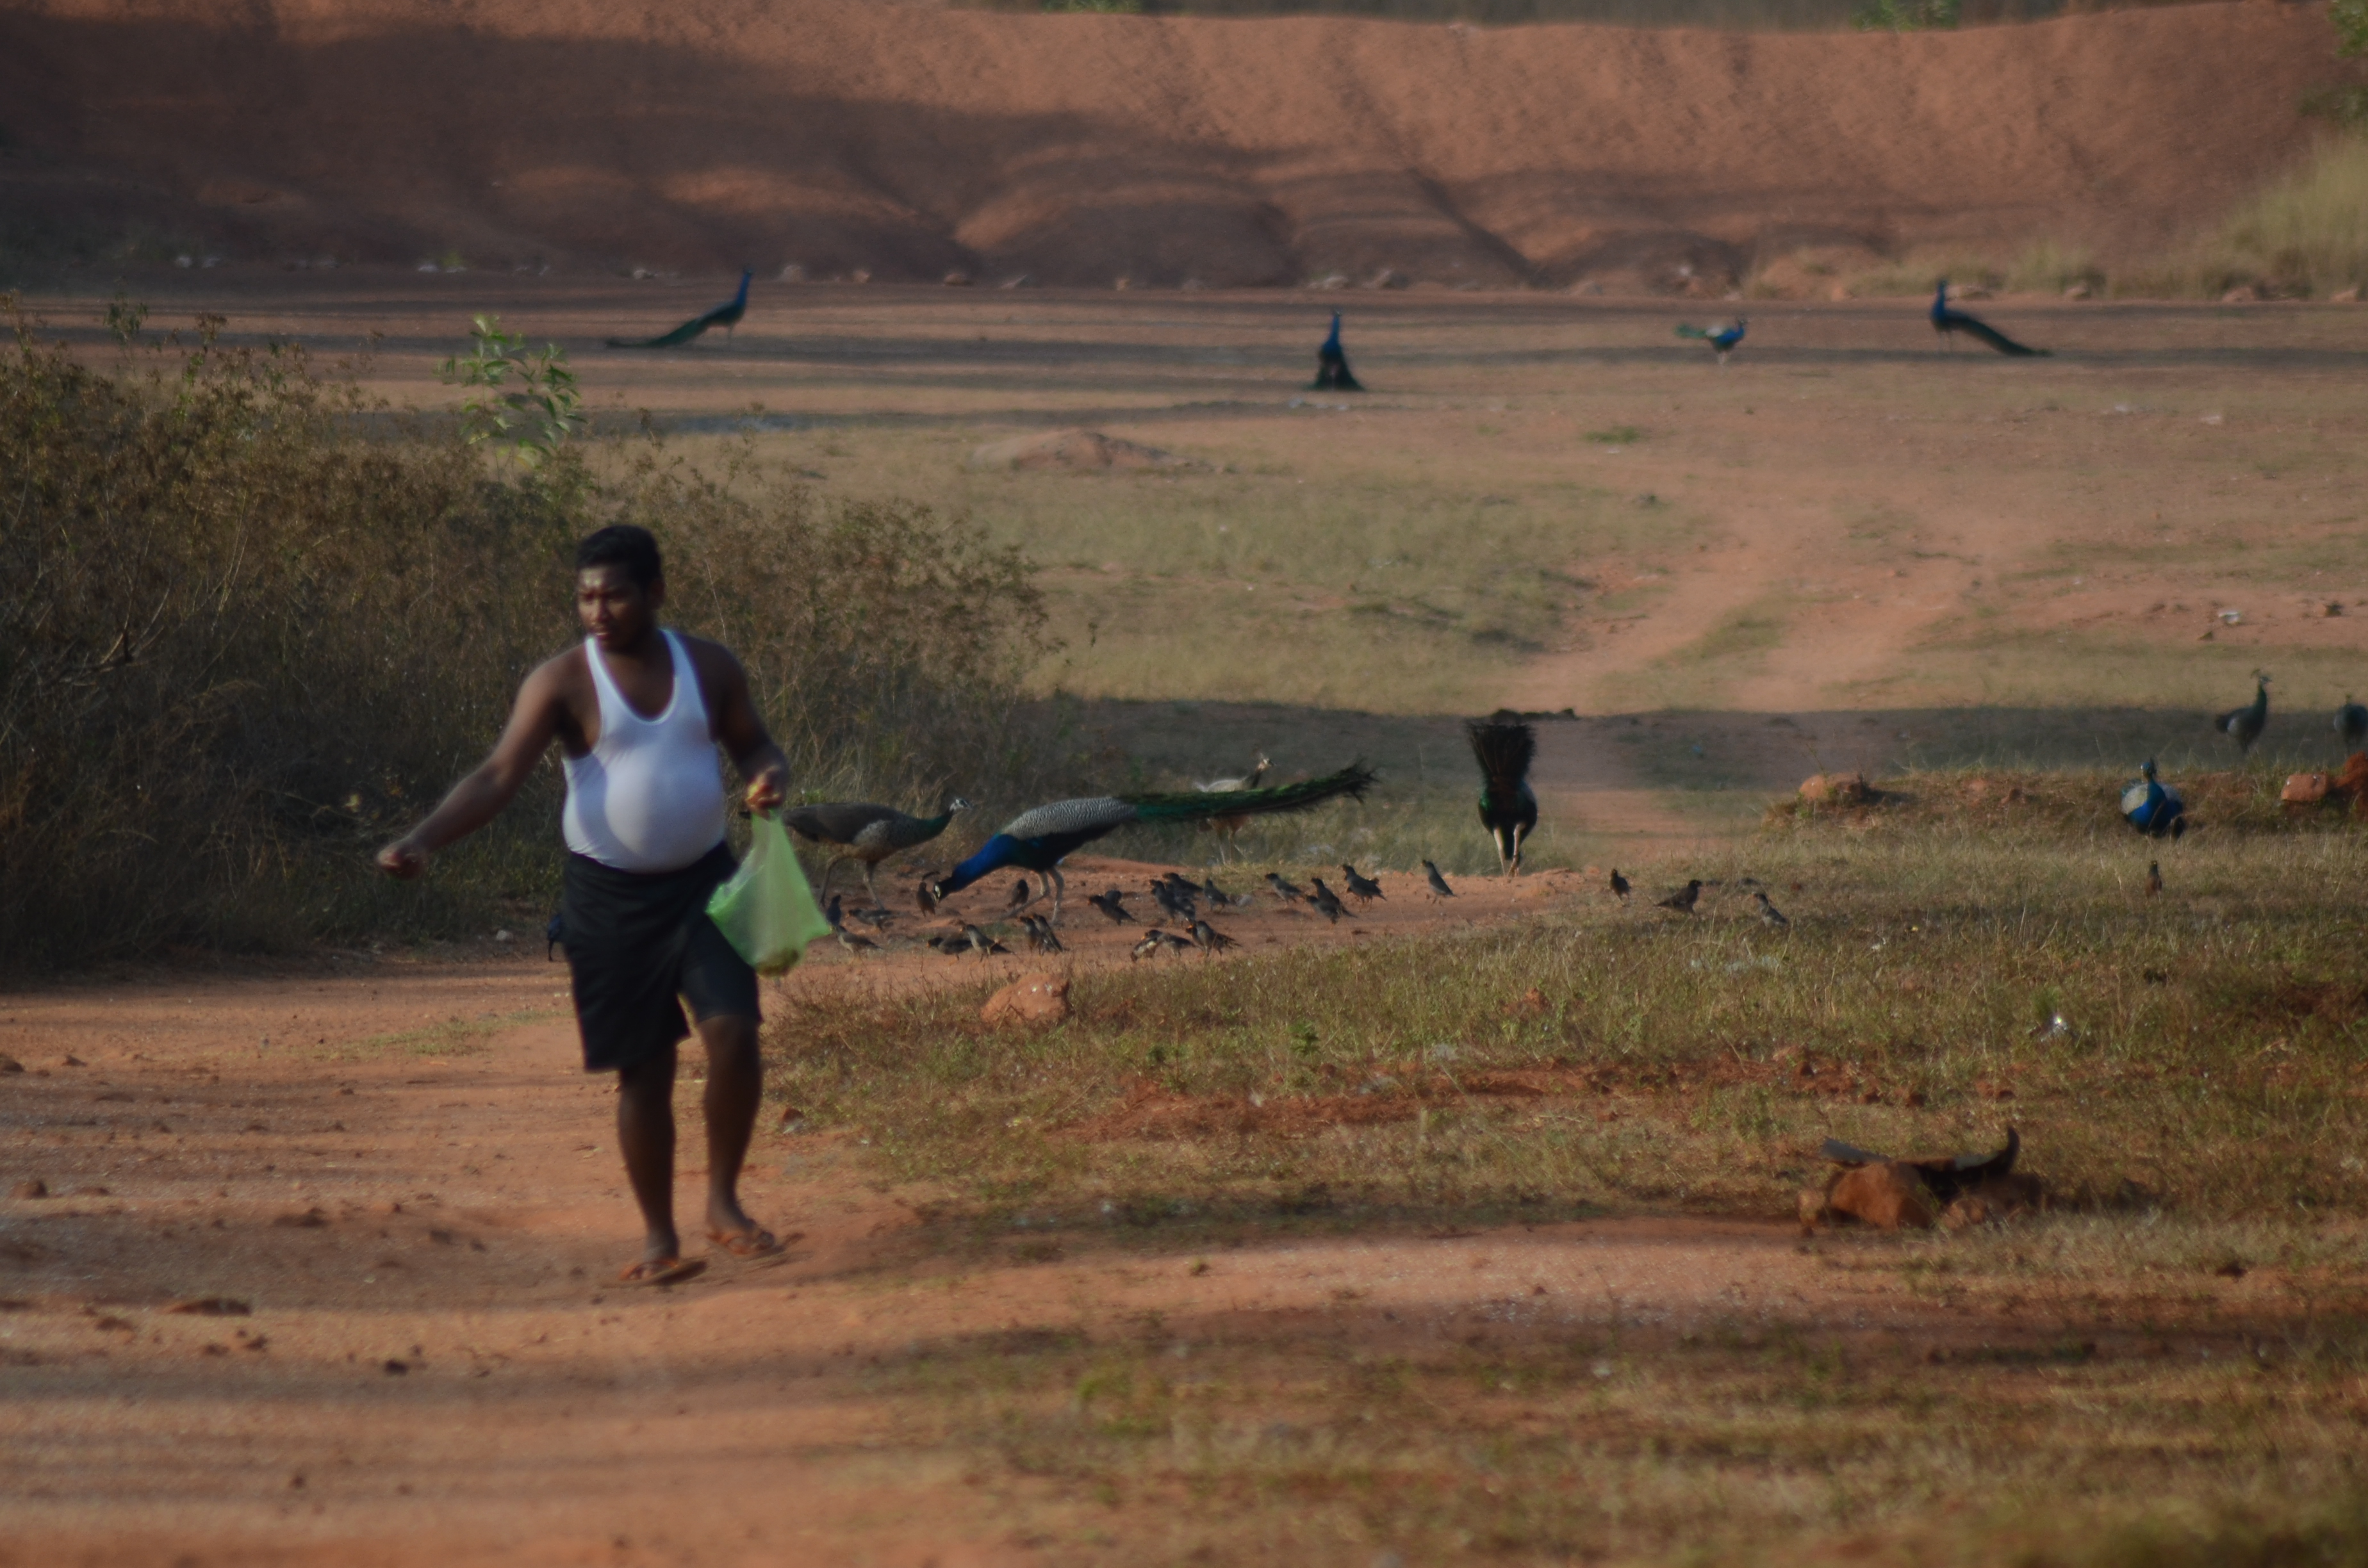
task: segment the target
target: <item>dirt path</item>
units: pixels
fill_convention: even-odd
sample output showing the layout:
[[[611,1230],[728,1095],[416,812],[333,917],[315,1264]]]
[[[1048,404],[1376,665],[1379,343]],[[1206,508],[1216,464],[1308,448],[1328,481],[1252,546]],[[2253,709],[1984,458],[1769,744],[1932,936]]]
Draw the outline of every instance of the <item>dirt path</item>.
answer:
[[[796,1239],[780,1259],[718,1265],[671,1291],[612,1285],[634,1233],[612,1146],[609,1082],[580,1076],[556,967],[491,951],[461,961],[347,961],[276,976],[144,975],[0,1002],[0,1049],[26,1070],[0,1076],[9,1185],[40,1181],[51,1196],[0,1202],[0,1392],[9,1410],[0,1482],[11,1524],[0,1564],[985,1562],[1027,1560],[1086,1505],[1048,1483],[984,1486],[916,1366],[1063,1335],[1088,1344],[1156,1333],[1182,1358],[1205,1343],[1417,1347],[1472,1331],[1523,1336],[1611,1324],[1650,1340],[1709,1324],[1812,1322],[1844,1332],[1928,1336],[1993,1331],[1833,1267],[1779,1223],[1642,1215],[1445,1236],[1277,1231],[1188,1244],[1116,1232],[994,1235],[923,1216],[929,1197],[878,1182],[855,1133],[796,1134],[766,1119],[748,1177],[750,1208]],[[1282,915],[1230,916],[1252,942],[1352,941],[1451,919],[1507,919],[1578,893],[1570,879],[1540,879],[1514,890],[1469,885],[1453,915],[1405,895],[1337,927]],[[951,960],[913,946],[860,962],[826,949],[785,983],[821,996],[846,986],[913,985],[1021,960]],[[1119,963],[1132,932],[1073,914],[1071,963]],[[1074,886],[1141,869],[1105,861],[1082,867]]]

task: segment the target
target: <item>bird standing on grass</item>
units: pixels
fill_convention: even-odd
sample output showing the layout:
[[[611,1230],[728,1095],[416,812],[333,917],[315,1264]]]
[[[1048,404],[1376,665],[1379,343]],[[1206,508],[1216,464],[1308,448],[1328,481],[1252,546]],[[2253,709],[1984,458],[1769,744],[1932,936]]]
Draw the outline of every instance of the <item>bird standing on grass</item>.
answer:
[[[852,951],[876,950],[878,945],[869,938],[848,932],[844,923],[844,911],[840,895],[832,894],[824,912],[827,926],[838,941]]]
[[[1336,310],[1332,312],[1329,335],[1318,349],[1318,370],[1312,391],[1360,392],[1364,390],[1350,370],[1341,345],[1341,313]]]
[[[958,796],[950,798],[942,813],[933,818],[916,818],[885,805],[867,802],[828,802],[785,809],[780,815],[784,826],[809,842],[829,845],[837,850],[825,866],[819,892],[825,893],[838,863],[851,858],[861,864],[866,888],[877,906],[881,902],[872,878],[878,865],[898,853],[929,842],[943,833],[956,814],[971,808],[971,802]]]
[[[1174,917],[1180,923],[1189,924],[1197,915],[1195,901],[1190,891],[1164,881],[1155,881],[1149,884],[1152,899],[1166,914]]]
[[[1161,929],[1152,928],[1146,930],[1143,938],[1131,950],[1131,958],[1137,960],[1149,957],[1156,957],[1164,950],[1173,953],[1191,950],[1194,945],[1190,939]]]
[[[2358,703],[2348,693],[2344,702],[2336,711],[2333,727],[2347,748],[2356,751],[2368,744],[2368,707]]]
[[[1765,891],[1756,891],[1753,895],[1759,904],[1760,920],[1765,924],[1775,928],[1788,928],[1791,921],[1771,902]]]
[[[1065,950],[1050,921],[1042,915],[1029,914],[1021,916],[1022,925],[1029,936],[1033,949],[1040,954],[1058,954]]]
[[[1467,722],[1467,736],[1485,779],[1478,804],[1479,815],[1499,855],[1501,873],[1508,877],[1519,873],[1522,842],[1538,822],[1537,802],[1526,778],[1535,753],[1535,733],[1528,723],[1474,720]]]
[[[2182,799],[2176,792],[2159,781],[2155,760],[2149,757],[2141,767],[2141,778],[2124,788],[2119,803],[2125,819],[2140,832],[2155,837],[2168,835],[2177,839],[2185,830]]]
[[[1217,931],[1204,920],[1195,920],[1190,926],[1191,940],[1202,949],[1204,956],[1213,955],[1217,951],[1238,945],[1235,939]]]
[[[1361,903],[1369,903],[1374,899],[1386,897],[1378,881],[1364,877],[1350,865],[1344,863],[1342,867],[1347,892]]]
[[[1612,868],[1610,874],[1609,888],[1611,892],[1616,898],[1624,903],[1631,897],[1632,884],[1616,868]]]
[[[1955,309],[1948,304],[1948,278],[1940,279],[1929,315],[1933,328],[1941,335],[1945,345],[1952,347],[1955,333],[1965,332],[2002,354],[2020,357],[2045,356],[2050,351],[2030,347],[2009,337],[1973,315]]]
[[[1285,904],[1302,902],[1307,896],[1303,890],[1284,879],[1279,873],[1268,872],[1265,878],[1275,896]]]
[[[1074,851],[1128,824],[1192,822],[1227,814],[1252,816],[1300,811],[1343,796],[1359,797],[1374,782],[1375,774],[1360,763],[1322,778],[1257,790],[1094,797],[1056,801],[1034,808],[1009,822],[978,851],[940,880],[928,885],[928,896],[939,900],[997,870],[1013,866],[1038,872],[1051,881],[1053,890],[1053,919],[1057,925],[1065,885],[1058,864]]]
[[[2163,883],[2157,862],[2150,861],[2148,867],[2146,886],[2146,893],[2149,898],[2162,892]]]
[[[1698,879],[1692,879],[1683,887],[1656,901],[1656,906],[1690,915],[1694,914],[1703,883]]]
[[[1313,891],[1308,896],[1308,902],[1331,923],[1336,923],[1345,910],[1338,896],[1327,887],[1322,878],[1312,878]]]
[[[1745,338],[1748,320],[1739,317],[1731,324],[1708,329],[1682,324],[1675,329],[1679,337],[1702,341],[1715,351],[1717,362],[1723,369],[1729,354]]]
[[[2214,728],[2236,739],[2242,755],[2248,755],[2265,729],[2270,706],[2267,687],[2271,677],[2267,673],[2256,670],[2257,691],[2251,702],[2216,716]]]
[[[1088,902],[1115,924],[1130,924],[1132,917],[1123,903],[1124,892],[1114,887],[1099,895],[1089,895]]]
[[[1438,897],[1455,897],[1453,891],[1432,860],[1426,858],[1421,861],[1430,891]]]
[[[992,955],[1008,955],[1010,949],[1002,943],[990,937],[977,925],[966,923],[962,927],[962,937],[970,950],[977,951],[983,958]]]
[[[726,330],[728,338],[745,314],[753,272],[744,267],[737,292],[733,300],[718,306],[661,335],[646,339],[632,340],[610,337],[605,341],[612,348],[663,348],[686,345],[712,327],[722,326]]]

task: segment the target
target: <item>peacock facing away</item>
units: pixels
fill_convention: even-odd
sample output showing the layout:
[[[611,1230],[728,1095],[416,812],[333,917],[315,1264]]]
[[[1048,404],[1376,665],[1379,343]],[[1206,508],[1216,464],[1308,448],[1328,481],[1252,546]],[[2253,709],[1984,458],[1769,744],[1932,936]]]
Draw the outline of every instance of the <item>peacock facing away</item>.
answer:
[[[1052,802],[1033,808],[1007,824],[980,850],[925,890],[928,901],[940,900],[998,870],[1012,868],[1042,873],[1054,889],[1053,919],[1058,920],[1064,887],[1059,862],[1079,848],[1129,824],[1195,822],[1214,817],[1263,815],[1300,811],[1342,796],[1360,797],[1375,781],[1376,774],[1360,762],[1321,778],[1265,789],[1085,798]]]
[[[2256,694],[2250,703],[2214,716],[2214,728],[2235,739],[2238,744],[2241,755],[2248,755],[2265,729],[2270,706],[2267,687],[2271,676],[2259,670],[2254,672],[2257,684]]]
[[[2186,825],[2181,797],[2158,780],[2156,762],[2150,757],[2142,767],[2140,778],[2128,785],[2122,793],[2120,803],[2124,818],[2140,832],[2155,838],[2167,835],[2176,839],[2183,834]]]
[[[1364,390],[1350,370],[1341,343],[1341,313],[1336,310],[1332,313],[1329,335],[1318,348],[1318,372],[1311,390],[1347,392],[1360,392]]]
[[[826,895],[832,875],[840,862],[850,858],[861,863],[866,887],[877,907],[882,903],[872,879],[877,865],[898,853],[931,841],[942,834],[957,813],[971,809],[972,803],[958,796],[950,798],[942,813],[931,818],[917,818],[884,805],[866,802],[828,802],[787,809],[781,813],[783,824],[804,840],[836,846],[839,850],[825,867],[817,898]]]
[[[1519,872],[1522,842],[1534,828],[1538,818],[1537,801],[1526,778],[1535,753],[1535,734],[1526,722],[1474,720],[1467,722],[1467,735],[1485,778],[1478,804],[1480,820],[1490,834],[1498,853],[1502,873],[1509,877]]]
[[[1679,337],[1702,341],[1714,350],[1719,365],[1724,367],[1731,351],[1744,339],[1748,327],[1748,319],[1739,317],[1730,324],[1707,329],[1689,324],[1679,324],[1675,330]]]
[[[2023,357],[2044,357],[2051,351],[2033,348],[2014,340],[1971,314],[1955,309],[1948,304],[1948,278],[1941,278],[1930,312],[1930,324],[1941,335],[1946,345],[1952,347],[1956,332],[1964,332],[2002,354]]]
[[[652,338],[637,340],[609,338],[606,345],[612,348],[660,348],[682,346],[696,338],[713,326],[724,327],[728,336],[745,314],[753,272],[745,267],[735,297],[666,333]]]

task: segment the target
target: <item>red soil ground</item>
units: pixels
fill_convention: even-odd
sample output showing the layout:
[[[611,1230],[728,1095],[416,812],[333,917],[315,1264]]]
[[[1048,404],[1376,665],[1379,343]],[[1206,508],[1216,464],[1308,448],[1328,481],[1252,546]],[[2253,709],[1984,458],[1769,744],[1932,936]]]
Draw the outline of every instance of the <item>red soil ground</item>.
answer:
[[[1868,254],[2045,237],[2114,252],[2152,247],[2204,221],[2291,163],[2315,132],[2298,108],[2309,90],[2347,77],[2320,6],[2203,5],[1939,35],[1734,35],[1562,26],[1498,30],[1325,18],[1250,21],[978,13],[859,0],[693,0],[655,9],[561,0],[427,5],[364,0],[9,0],[0,16],[0,212],[20,247],[142,244],[251,260],[415,261],[457,254],[477,267],[756,268],[934,281],[948,271],[1079,286],[1273,283],[1391,267],[1411,282],[1623,286],[1712,288],[1804,244]]]

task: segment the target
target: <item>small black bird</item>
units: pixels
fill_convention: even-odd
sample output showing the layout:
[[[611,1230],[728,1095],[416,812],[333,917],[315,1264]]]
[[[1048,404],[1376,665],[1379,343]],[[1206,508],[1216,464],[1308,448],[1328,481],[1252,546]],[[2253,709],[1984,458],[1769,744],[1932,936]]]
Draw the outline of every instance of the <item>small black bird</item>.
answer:
[[[1217,931],[1204,920],[1194,920],[1191,928],[1191,937],[1194,943],[1201,947],[1206,956],[1223,949],[1237,946],[1236,940]]]
[[[1307,899],[1331,924],[1336,922],[1345,911],[1339,900],[1326,884],[1321,877],[1312,879],[1313,892]]]
[[[1342,867],[1348,892],[1361,903],[1370,903],[1372,899],[1386,897],[1378,881],[1362,877],[1352,866],[1344,863]]]
[[[1008,899],[1008,909],[1015,912],[1024,908],[1032,901],[1032,892],[1027,878],[1023,876],[1016,879]]]
[[[1027,930],[1033,950],[1041,954],[1057,954],[1063,952],[1064,949],[1049,919],[1044,916],[1030,914],[1021,916],[1023,927]]]
[[[557,948],[564,943],[564,915],[556,911],[546,924],[547,962],[554,960]]]
[[[1432,860],[1426,858],[1421,861],[1429,888],[1435,895],[1441,897],[1452,897],[1454,892]]]
[[[1150,891],[1155,903],[1165,912],[1181,923],[1189,925],[1198,913],[1190,885],[1180,889],[1173,883],[1162,881],[1150,883]]]
[[[1132,949],[1132,959],[1138,960],[1156,956],[1163,950],[1172,953],[1191,950],[1195,944],[1190,939],[1158,928],[1147,929],[1143,939]]]
[[[2271,676],[2257,670],[2254,675],[2257,681],[2257,693],[2249,704],[2215,716],[2214,727],[2237,741],[2241,755],[2247,755],[2265,729],[2270,706],[2267,689]]]
[[[1789,926],[1791,921],[1772,903],[1765,891],[1756,891],[1753,895],[1759,906],[1759,913],[1762,922],[1773,927],[1782,928]]]
[[[853,951],[876,950],[878,944],[866,937],[848,932],[845,925],[841,894],[832,893],[824,912],[826,922],[832,933],[842,945]]]
[[[1125,895],[1121,890],[1114,887],[1100,894],[1089,896],[1088,902],[1115,924],[1131,924],[1132,917],[1122,902]]]
[[[2146,894],[2150,897],[2162,892],[2163,883],[2157,862],[2149,862],[2146,886]]]
[[[1656,906],[1693,915],[1703,883],[1698,879],[1692,879],[1683,887],[1656,901]]]
[[[1265,880],[1269,883],[1270,889],[1278,899],[1286,904],[1304,901],[1307,896],[1304,891],[1274,872],[1265,874]]]
[[[1534,732],[1527,722],[1478,721],[1467,722],[1467,736],[1485,779],[1478,804],[1479,817],[1498,851],[1501,871],[1508,877],[1519,873],[1522,841],[1534,828],[1538,819],[1537,801],[1526,778],[1536,751]]]
[[[1632,883],[1614,867],[1611,871],[1609,884],[1610,890],[1615,897],[1623,902],[1628,900],[1632,892]]]
[[[931,890],[932,879],[925,876],[916,887],[916,900],[918,910],[924,915],[933,915],[938,907],[938,901]]]

